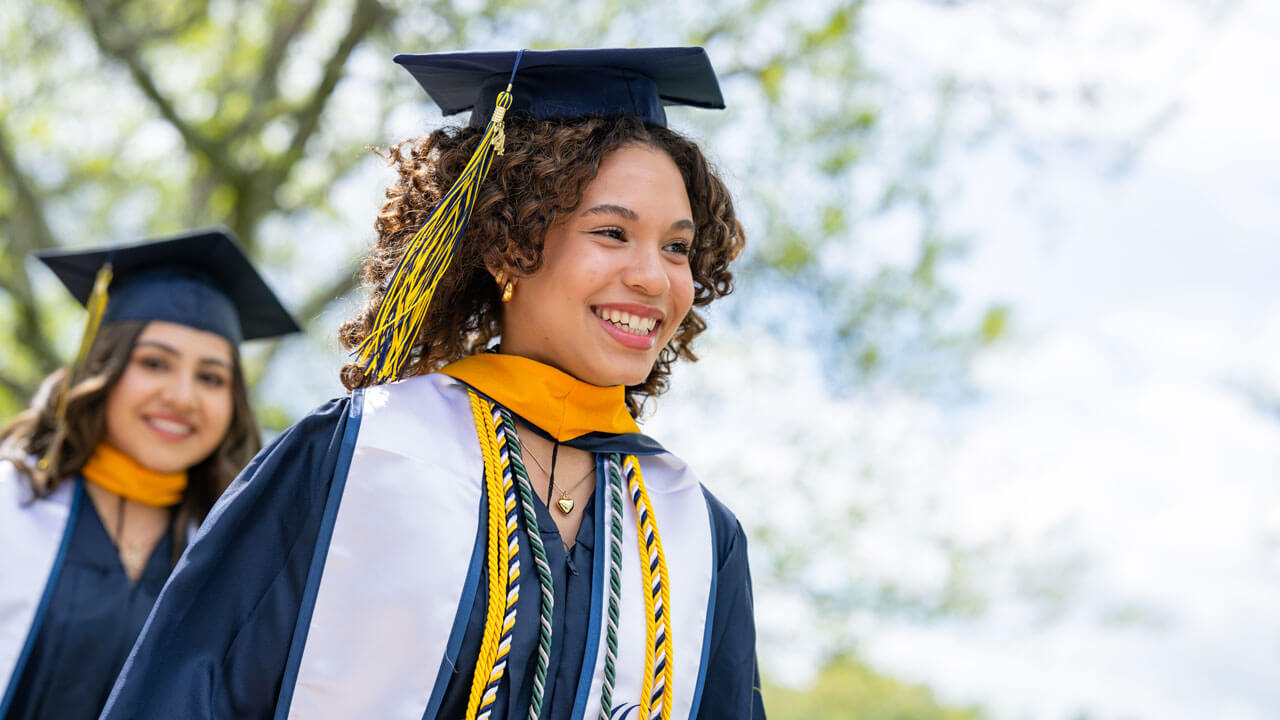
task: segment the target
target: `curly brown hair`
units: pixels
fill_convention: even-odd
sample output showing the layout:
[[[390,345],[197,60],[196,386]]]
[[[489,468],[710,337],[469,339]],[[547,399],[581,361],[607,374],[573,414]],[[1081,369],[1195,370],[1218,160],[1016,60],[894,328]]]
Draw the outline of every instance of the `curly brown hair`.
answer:
[[[13,463],[29,483],[33,497],[47,497],[63,481],[77,474],[106,433],[106,402],[109,391],[125,372],[137,340],[146,326],[147,321],[121,321],[103,325],[94,338],[80,376],[71,388],[65,388],[66,367],[62,368],[46,377],[33,397],[29,407],[0,429],[0,459]],[[259,430],[251,408],[238,354],[233,347],[232,389],[233,407],[232,419],[226,435],[210,456],[188,470],[188,484],[174,527],[184,531],[190,518],[202,522],[217,499],[238,473],[261,447]],[[59,400],[65,391],[67,395],[65,432],[59,436],[56,419]],[[53,468],[42,469],[36,460],[45,456],[53,442],[60,442],[53,455]]]
[[[728,190],[694,142],[667,128],[650,126],[631,116],[593,117],[562,121],[536,121],[519,114],[507,116],[505,155],[497,156],[479,194],[465,230],[455,247],[451,265],[440,281],[401,378],[432,372],[453,361],[479,352],[499,334],[502,302],[489,268],[509,268],[522,275],[537,271],[547,231],[558,219],[574,211],[607,154],[626,145],[642,145],[668,153],[682,174],[697,228],[689,257],[695,291],[693,307],[705,306],[733,290],[729,263],[740,253],[746,241]],[[408,243],[454,183],[476,149],[483,131],[474,127],[442,128],[428,135],[393,146],[383,155],[399,173],[375,224],[378,237],[362,265],[362,280],[370,295],[358,315],[340,326],[339,339],[348,350],[357,347],[370,332],[389,282]],[[677,357],[696,361],[691,342],[707,328],[702,315],[691,309],[643,383],[626,388],[627,405],[633,415],[638,415],[645,400],[663,393],[672,367]],[[341,381],[350,390],[377,383],[352,362],[341,369]]]

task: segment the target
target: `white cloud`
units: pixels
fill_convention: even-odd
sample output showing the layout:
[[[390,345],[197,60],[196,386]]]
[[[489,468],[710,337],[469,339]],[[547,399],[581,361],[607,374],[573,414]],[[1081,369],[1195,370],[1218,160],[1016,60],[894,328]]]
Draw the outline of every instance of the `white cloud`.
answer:
[[[1011,3],[963,4],[956,9],[902,2],[872,4],[865,28],[870,57],[906,94],[927,92],[941,72],[991,83],[1025,133],[1013,143],[987,142],[948,159],[942,169],[959,189],[949,216],[978,241],[958,280],[968,305],[1007,300],[1015,307],[1019,337],[975,366],[982,402],[948,413],[904,398],[828,398],[809,353],[759,340],[720,338],[702,366],[684,371],[653,427],[671,446],[689,456],[746,520],[816,521],[812,489],[795,486],[797,467],[831,469],[830,457],[798,457],[794,449],[853,442],[864,457],[828,477],[840,498],[871,504],[877,521],[858,527],[857,570],[923,589],[936,586],[947,569],[921,537],[941,533],[971,544],[997,543],[997,560],[978,569],[994,594],[989,612],[978,621],[915,625],[858,613],[849,620],[873,659],[905,677],[930,682],[953,700],[985,702],[1002,718],[1066,719],[1085,709],[1095,717],[1261,720],[1280,713],[1280,510],[1280,422],[1257,411],[1238,387],[1241,382],[1280,388],[1280,216],[1272,210],[1280,181],[1280,95],[1270,91],[1280,60],[1272,45],[1280,29],[1280,9],[1259,0],[1229,5],[1218,21],[1207,4],[1152,0],[1131,3],[1079,0],[1058,20]],[[794,638],[812,633],[785,589],[765,588],[758,608],[769,649],[787,647],[786,666],[803,665]],[[1108,163],[1080,154],[1080,137],[1115,154],[1167,105],[1178,109],[1140,151],[1130,172],[1107,176]],[[726,426],[710,434],[692,427],[694,398],[712,398]],[[1069,596],[1054,614],[1035,593],[1061,579]],[[726,468],[773,478],[777,486],[719,480]],[[1097,103],[1080,99],[1096,80]]]

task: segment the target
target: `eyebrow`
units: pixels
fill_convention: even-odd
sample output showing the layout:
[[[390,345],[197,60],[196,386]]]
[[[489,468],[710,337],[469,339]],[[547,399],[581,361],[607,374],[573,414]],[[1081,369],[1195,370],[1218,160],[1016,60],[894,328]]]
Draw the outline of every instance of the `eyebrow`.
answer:
[[[583,212],[582,215],[614,215],[630,221],[639,221],[639,215],[631,209],[619,205],[606,203],[595,206]],[[695,233],[696,227],[692,220],[682,219],[672,223],[671,230],[687,230]]]
[[[180,356],[181,354],[177,349],[167,344],[154,340],[139,340],[135,345],[135,349],[142,347],[152,347],[163,351],[174,356]],[[199,358],[199,363],[204,364],[212,364],[231,370],[230,364],[220,358],[210,357]]]
[[[587,210],[582,214],[587,215],[616,215],[628,220],[633,221],[639,220],[639,215],[629,208],[614,204],[601,204]]]

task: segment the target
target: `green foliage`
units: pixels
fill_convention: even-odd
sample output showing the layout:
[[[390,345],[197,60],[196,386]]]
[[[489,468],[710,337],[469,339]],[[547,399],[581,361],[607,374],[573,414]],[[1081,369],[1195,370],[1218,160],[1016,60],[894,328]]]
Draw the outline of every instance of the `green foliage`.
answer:
[[[903,682],[877,672],[852,656],[846,655],[834,658],[823,667],[812,686],[801,690],[787,688],[766,682],[763,691],[767,714],[773,720],[981,720],[985,715],[976,707],[951,707],[940,703],[926,687]]]
[[[984,343],[989,344],[996,342],[1004,338],[1009,331],[1010,309],[1006,306],[1000,305],[988,309],[982,319],[979,330],[979,336]]]
[[[851,196],[852,181],[882,142],[875,79],[857,53],[862,1],[839,0],[802,14],[775,0],[726,0],[710,5],[665,1],[642,5],[603,0],[585,5],[561,0],[421,4],[376,0],[198,0],[85,0],[79,3],[14,0],[0,16],[0,57],[8,76],[0,104],[0,231],[9,257],[22,257],[35,249],[137,237],[199,225],[229,226],[268,270],[300,278],[285,296],[304,318],[313,318],[350,289],[358,242],[318,253],[266,228],[326,226],[341,218],[352,225],[351,210],[334,204],[333,188],[377,165],[366,147],[394,141],[393,108],[422,104],[420,93],[385,59],[398,50],[505,45],[544,47],[587,44],[620,45],[699,43],[710,46],[732,98],[730,113],[674,117],[705,137],[713,155],[742,155],[717,137],[752,136],[751,153],[730,161],[746,181],[736,188],[750,235],[739,287],[754,287],[753,298],[776,305],[817,299],[829,320],[800,340],[829,350],[829,369],[838,386],[876,380],[928,390],[931,377],[957,376],[972,348],[997,339],[1005,314],[991,313],[971,333],[956,328],[947,314],[953,299],[935,275],[946,247],[927,184],[920,176],[936,156],[937,133],[927,133],[876,204]],[[921,261],[912,269],[883,266],[873,257],[852,257],[868,217],[902,203],[913,204],[932,219],[921,229]],[[2,334],[40,372],[59,364],[51,331],[40,323],[36,305],[66,303],[59,294],[37,298],[17,264],[0,266],[0,290],[23,310]],[[3,376],[11,393],[29,391],[40,373]],[[683,38],[658,28],[682,26]],[[258,374],[274,362],[268,352]]]

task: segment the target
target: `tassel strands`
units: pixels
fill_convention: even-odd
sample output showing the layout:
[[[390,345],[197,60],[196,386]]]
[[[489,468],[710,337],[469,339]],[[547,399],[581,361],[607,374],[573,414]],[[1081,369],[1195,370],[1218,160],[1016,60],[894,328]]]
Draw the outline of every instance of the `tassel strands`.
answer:
[[[512,102],[511,88],[520,59],[518,55],[506,90],[498,94],[493,113],[480,142],[458,179],[407,245],[380,305],[371,332],[351,353],[367,375],[379,383],[397,379],[410,355],[439,282],[450,265],[456,244],[464,230],[494,157],[504,153],[505,143],[504,117]]]
[[[40,470],[48,472],[56,470],[61,446],[66,434],[66,416],[69,392],[83,370],[106,308],[109,287],[113,277],[113,268],[110,254],[96,274],[94,285],[86,305],[88,316],[75,361],[65,376],[56,411],[55,434],[38,464]]]

